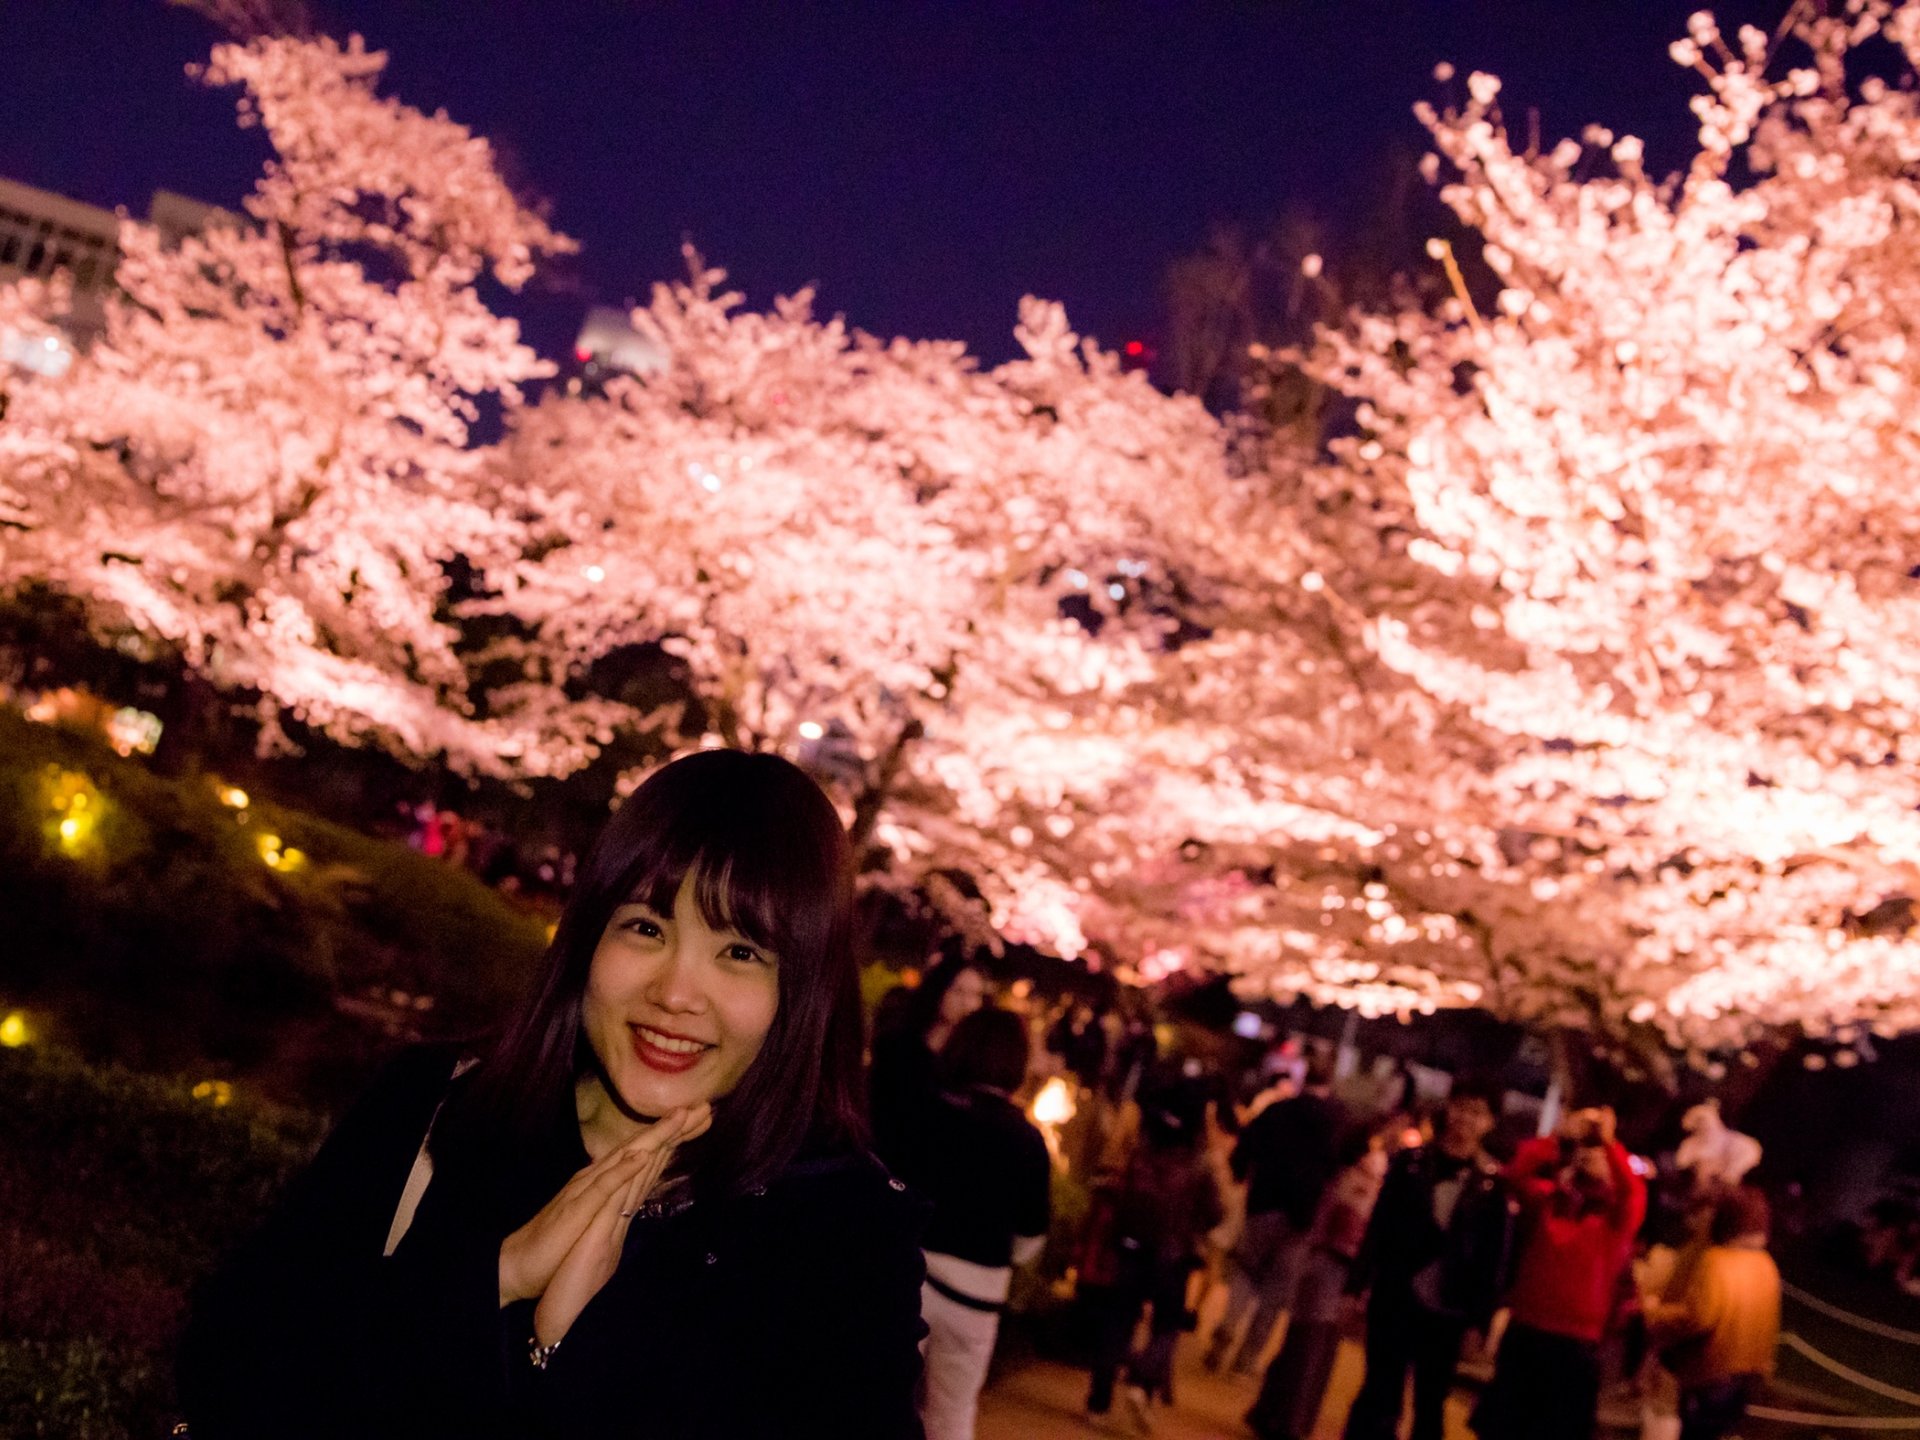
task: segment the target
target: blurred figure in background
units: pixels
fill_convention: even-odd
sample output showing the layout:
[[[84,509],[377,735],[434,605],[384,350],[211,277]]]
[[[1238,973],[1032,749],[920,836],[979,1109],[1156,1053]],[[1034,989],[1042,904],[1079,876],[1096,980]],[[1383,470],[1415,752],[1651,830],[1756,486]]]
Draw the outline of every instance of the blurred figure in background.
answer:
[[[1365,1376],[1347,1420],[1346,1440],[1391,1440],[1399,1434],[1409,1370],[1413,1374],[1414,1418],[1411,1440],[1443,1440],[1444,1413],[1465,1335],[1472,1329],[1484,1331],[1500,1301],[1512,1238],[1512,1203],[1498,1167],[1483,1146],[1495,1123],[1492,1103],[1484,1093],[1462,1085],[1449,1096],[1434,1143],[1401,1149],[1392,1159],[1350,1282],[1353,1292],[1368,1291]]]
[[[1247,1214],[1241,1237],[1228,1263],[1229,1296],[1226,1310],[1210,1339],[1204,1362],[1209,1370],[1218,1370],[1232,1350],[1243,1320],[1248,1324],[1230,1366],[1234,1374],[1251,1374],[1281,1314],[1291,1303],[1319,1204],[1336,1168],[1336,1142],[1344,1116],[1330,1094],[1332,1061],[1318,1056],[1309,1066],[1306,1087],[1300,1094],[1271,1104],[1249,1122],[1235,1147],[1231,1162],[1233,1174],[1248,1185]]]
[[[1092,1005],[1083,1000],[1075,1000],[1063,1013],[1047,1037],[1047,1048],[1060,1057],[1063,1064],[1083,1088],[1091,1090],[1100,1085],[1108,1055],[1108,1039],[1100,1017]]]
[[[1744,1415],[1757,1386],[1772,1373],[1780,1329],[1781,1277],[1767,1249],[1770,1215],[1764,1195],[1748,1186],[1730,1191],[1718,1202],[1711,1222],[1710,1245],[1681,1283],[1648,1306],[1649,1337],[1678,1383],[1682,1440],[1721,1440]]]
[[[1472,1419],[1480,1440],[1586,1440],[1595,1425],[1600,1383],[1600,1343],[1616,1308],[1619,1285],[1646,1209],[1646,1188],[1615,1135],[1615,1117],[1609,1108],[1575,1111],[1561,1135],[1530,1140],[1520,1147],[1503,1174],[1523,1209],[1524,1233],[1508,1303],[1511,1318],[1500,1345],[1494,1376]]]
[[[876,1154],[899,1175],[915,1167],[914,1147],[918,1142],[922,1119],[941,1091],[937,1057],[960,1022],[983,1006],[988,996],[988,980],[965,954],[954,954],[932,965],[883,1028],[877,1025],[871,1048],[869,1099]]]
[[[1204,1236],[1222,1219],[1218,1188],[1197,1148],[1203,1123],[1199,1108],[1177,1092],[1157,1092],[1141,1099],[1139,1140],[1123,1172],[1096,1187],[1080,1266],[1080,1294],[1093,1328],[1093,1364],[1087,1407],[1090,1420],[1101,1425],[1110,1413],[1116,1382],[1123,1368],[1127,1378],[1126,1399],[1136,1425],[1147,1430],[1151,1401],[1172,1402],[1172,1364],[1177,1337],[1196,1323],[1187,1303],[1190,1276],[1200,1267]],[[1129,1354],[1143,1306],[1152,1310],[1146,1346]]]
[[[909,1150],[909,1167],[897,1173],[933,1204],[924,1242],[927,1271],[922,1313],[929,1330],[925,1348],[925,1391],[922,1414],[928,1440],[972,1440],[980,1390],[985,1383],[1014,1266],[1036,1260],[1044,1246],[1051,1212],[1051,1160],[1043,1137],[1011,1098],[1025,1083],[1030,1056],[1026,1022],[1007,1010],[991,1007],[975,1010],[955,1025],[942,1053],[946,1085],[920,1121],[922,1142]]]
[[[1687,1178],[1693,1196],[1705,1196],[1714,1202],[1741,1184],[1749,1172],[1759,1165],[1764,1153],[1759,1141],[1728,1126],[1720,1113],[1718,1101],[1711,1098],[1689,1108],[1681,1120],[1686,1136],[1675,1153],[1675,1167]]]
[[[1267,1371],[1258,1400],[1246,1420],[1261,1440],[1303,1440],[1313,1434],[1336,1359],[1348,1303],[1351,1268],[1361,1248],[1387,1169],[1387,1152],[1367,1128],[1351,1127],[1338,1145],[1340,1170],[1321,1201],[1309,1238],[1309,1249],[1294,1298],[1284,1344]]]

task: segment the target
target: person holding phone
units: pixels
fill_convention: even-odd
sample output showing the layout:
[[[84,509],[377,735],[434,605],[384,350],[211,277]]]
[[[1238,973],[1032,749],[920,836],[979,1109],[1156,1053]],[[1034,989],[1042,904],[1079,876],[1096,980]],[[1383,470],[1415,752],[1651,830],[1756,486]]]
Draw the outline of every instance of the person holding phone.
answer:
[[[1572,1113],[1560,1135],[1536,1138],[1521,1145],[1503,1175],[1522,1207],[1522,1238],[1513,1285],[1506,1299],[1511,1318],[1499,1347],[1494,1376],[1473,1417],[1472,1427],[1482,1440],[1585,1440],[1595,1428],[1600,1384],[1599,1351],[1646,1207],[1646,1187],[1616,1135],[1616,1119],[1610,1108],[1590,1108]]]

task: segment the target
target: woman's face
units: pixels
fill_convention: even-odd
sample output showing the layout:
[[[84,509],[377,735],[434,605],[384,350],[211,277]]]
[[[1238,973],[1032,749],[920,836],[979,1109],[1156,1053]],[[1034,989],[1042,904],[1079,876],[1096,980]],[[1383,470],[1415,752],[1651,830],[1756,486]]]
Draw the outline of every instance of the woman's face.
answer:
[[[616,909],[592,957],[582,1005],[582,1023],[597,1058],[627,1106],[645,1117],[724,1096],[736,1086],[760,1051],[778,1009],[778,956],[734,930],[710,928],[699,909],[690,872],[674,897],[672,915],[663,915],[635,900]]]
[[[953,1026],[982,1007],[986,997],[986,981],[980,973],[972,969],[964,969],[957,974],[942,998],[939,1010],[939,1020],[948,1027]]]

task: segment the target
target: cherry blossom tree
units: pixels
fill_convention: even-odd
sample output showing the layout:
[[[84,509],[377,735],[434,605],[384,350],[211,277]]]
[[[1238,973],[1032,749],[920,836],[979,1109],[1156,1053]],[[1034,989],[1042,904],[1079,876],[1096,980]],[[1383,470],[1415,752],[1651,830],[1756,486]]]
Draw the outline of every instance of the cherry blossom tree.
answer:
[[[1192,400],[1164,396],[1070,330],[1060,307],[1027,301],[1017,330],[1026,358],[982,372],[956,344],[876,340],[814,317],[806,293],[753,313],[695,258],[687,283],[660,286],[633,320],[669,360],[658,374],[612,379],[602,393],[556,394],[520,415],[504,453],[502,507],[534,516],[535,555],[495,604],[536,629],[536,669],[558,681],[623,645],[658,642],[684,660],[700,714],[655,717],[672,740],[787,749],[839,781],[857,836],[892,856],[881,882],[906,886],[940,870],[963,870],[979,885],[999,932],[1076,953],[1086,942],[1078,917],[1154,762],[1135,742],[1160,725],[1161,669],[1179,619],[1164,597],[1186,545],[1219,519],[1233,489],[1220,427]]]
[[[1701,13],[1672,55],[1701,74],[1698,151],[1684,174],[1663,183],[1646,173],[1640,141],[1595,129],[1542,155],[1516,152],[1499,120],[1496,79],[1475,73],[1460,109],[1420,112],[1453,176],[1441,196],[1480,238],[1497,294],[1478,306],[1445,245],[1434,252],[1460,283],[1447,306],[1358,315],[1305,358],[1309,371],[1358,399],[1360,434],[1335,446],[1336,464],[1305,469],[1304,556],[1327,619],[1402,696],[1428,771],[1425,818],[1390,831],[1379,797],[1341,810],[1381,837],[1352,851],[1372,877],[1370,941],[1426,934],[1425,915],[1473,919],[1461,957],[1429,973],[1471,975],[1488,1003],[1514,1014],[1564,1014],[1570,1005],[1601,1024],[1651,1023],[1692,1044],[1733,1043],[1754,1025],[1797,1022],[1817,1032],[1920,1022],[1920,948],[1909,934],[1920,825],[1914,725],[1920,694],[1913,474],[1916,432],[1920,111],[1910,73],[1920,54],[1920,6],[1853,0],[1835,15],[1798,11],[1781,45],[1749,28],[1729,40]],[[1422,775],[1417,757],[1380,747],[1346,772],[1399,787]],[[1869,45],[1908,70],[1909,84],[1849,79],[1849,61]]]
[[[39,581],[85,600],[103,626],[125,625],[167,641],[221,689],[256,694],[271,737],[283,712],[338,736],[480,767],[566,768],[584,751],[595,723],[544,691],[498,698],[527,710],[512,722],[476,720],[448,609],[446,562],[456,555],[483,569],[520,553],[516,526],[476,501],[473,426],[483,403],[517,404],[524,385],[550,372],[474,288],[483,272],[517,288],[540,257],[573,248],[501,182],[489,144],[442,114],[430,116],[375,93],[386,58],[353,42],[326,40],[261,39],[216,47],[201,79],[241,88],[240,121],[263,131],[275,155],[245,204],[248,224],[215,226],[168,249],[149,228],[127,221],[103,335],[60,379],[11,379],[0,437],[0,586]],[[25,283],[5,295],[6,323],[30,334],[59,321],[63,295]]]
[[[1696,19],[1674,57],[1702,74],[1697,155],[1673,180],[1649,176],[1639,142],[1597,130],[1544,154],[1515,151],[1499,119],[1496,80],[1474,74],[1457,109],[1425,110],[1444,200],[1481,243],[1485,284],[1436,246],[1453,298],[1357,311],[1291,363],[1354,402],[1355,431],[1323,451],[1155,390],[1037,300],[1019,309],[1020,359],[986,369],[955,344],[876,339],[815,315],[807,293],[754,312],[701,262],[634,314],[664,367],[523,406],[522,389],[549,373],[475,291],[485,272],[511,286],[568,243],[506,191],[484,140],[375,94],[383,56],[325,41],[264,40],[216,49],[206,79],[234,85],[277,153],[237,225],[167,247],[130,224],[104,337],[62,377],[10,380],[0,432],[0,586],[45,582],[86,600],[100,620],[166,638],[214,681],[341,737],[520,777],[575,771],[616,727],[795,754],[837,789],[878,884],[921,888],[984,932],[1104,959],[1130,980],[1222,966],[1249,988],[1392,1011],[1478,1003],[1517,1018],[1618,1030],[1655,1025],[1681,1044],[1715,1047],[1777,1022],[1830,1031],[1920,1023],[1920,950],[1909,936],[1920,828],[1912,723],[1920,698],[1914,499],[1919,93],[1848,64],[1868,46],[1911,68],[1920,55],[1920,3],[1853,0],[1833,16],[1800,11],[1781,42]],[[597,662],[648,643],[679,657],[696,704],[652,716],[580,696]],[[57,321],[61,295],[25,284],[0,294],[0,323],[30,333]],[[478,692],[465,643],[483,621],[520,682]],[[483,404],[508,413],[499,447],[473,442]],[[454,558],[485,576],[477,597],[449,590]]]

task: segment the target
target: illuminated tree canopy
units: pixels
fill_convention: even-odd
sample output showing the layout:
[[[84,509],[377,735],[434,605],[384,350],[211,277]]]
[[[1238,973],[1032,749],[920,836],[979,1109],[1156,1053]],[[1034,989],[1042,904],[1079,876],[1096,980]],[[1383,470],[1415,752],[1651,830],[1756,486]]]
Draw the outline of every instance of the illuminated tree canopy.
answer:
[[[1032,298],[1019,309],[1020,359],[983,368],[955,344],[872,338],[815,315],[809,293],[754,312],[700,260],[633,315],[667,360],[658,372],[521,399],[548,372],[474,290],[484,271],[512,286],[569,243],[508,193],[483,139],[374,94],[383,56],[322,41],[219,48],[206,78],[239,86],[278,155],[247,204],[252,227],[211,231],[170,250],[132,224],[104,338],[62,378],[13,381],[0,436],[0,585],[46,582],[177,646],[212,678],[340,737],[493,774],[565,775],[619,727],[795,754],[833,785],[884,886],[924,886],[965,912],[946,876],[963,872],[985,897],[971,921],[1148,982],[1177,970],[1229,969],[1246,989],[1398,1011],[1476,1002],[1518,1018],[1662,1032],[1707,1047],[1782,1023],[1826,1033],[1920,1023],[1920,949],[1908,935],[1920,845],[1920,556],[1917,546],[1920,102],[1913,87],[1865,77],[1920,60],[1920,4],[1857,0],[1774,41],[1697,16],[1672,57],[1701,75],[1697,153],[1671,180],[1647,174],[1639,141],[1596,129],[1541,154],[1512,148],[1489,75],[1470,75],[1455,108],[1418,110],[1435,143],[1429,174],[1477,246],[1473,283],[1438,241],[1452,300],[1356,314],[1283,363],[1352,399],[1355,425],[1320,450],[1158,391]],[[639,643],[677,655],[697,706],[645,716],[574,696],[597,660]],[[471,682],[461,623],[492,615],[521,682],[485,692]],[[23,284],[0,299],[9,326],[49,324],[61,297]],[[478,405],[505,407],[501,441],[474,443]],[[455,556],[485,577],[475,598],[448,591]]]
[[[1696,1040],[1732,1039],[1752,1021],[1799,1020],[1819,1030],[1867,1016],[1910,1025],[1920,1012],[1920,950],[1906,934],[1920,833],[1914,726],[1920,687],[1913,475],[1920,252],[1913,243],[1920,116],[1913,91],[1869,78],[1850,88],[1846,59],[1869,42],[1910,74],[1920,47],[1920,8],[1862,1],[1834,16],[1801,18],[1779,55],[1751,28],[1727,43],[1703,13],[1672,56],[1702,74],[1698,152],[1682,177],[1659,183],[1644,172],[1639,141],[1597,130],[1536,157],[1515,153],[1499,120],[1495,79],[1473,74],[1459,110],[1420,110],[1453,177],[1441,195],[1480,240],[1499,293],[1482,314],[1463,290],[1443,312],[1361,315],[1307,358],[1313,373],[1361,400],[1361,434],[1306,478],[1322,509],[1343,504],[1360,516],[1325,549],[1326,584],[1372,657],[1475,728],[1480,744],[1435,755],[1439,857],[1419,856],[1405,882],[1424,902],[1450,911],[1453,876],[1515,896],[1489,933],[1488,978],[1520,1010],[1554,1003],[1525,991],[1587,990],[1603,1015],[1655,1022]]]
[[[446,559],[459,554],[480,565],[517,553],[518,531],[474,499],[474,476],[484,457],[469,441],[481,401],[517,402],[522,386],[551,372],[474,290],[483,271],[512,287],[525,282],[536,259],[572,245],[516,201],[496,173],[490,146],[457,124],[375,95],[385,56],[329,41],[264,40],[215,48],[202,80],[241,87],[240,120],[265,132],[275,156],[244,205],[250,225],[212,228],[169,249],[148,226],[123,223],[116,292],[107,297],[104,334],[61,379],[11,384],[0,440],[0,584],[38,579],[84,598],[106,624],[126,624],[170,642],[221,686],[260,694],[269,724],[280,711],[352,739],[374,739],[419,756],[482,749],[497,727],[473,726],[453,630],[443,612]],[[0,322],[30,332],[59,318],[64,296],[25,282],[9,290]]]

